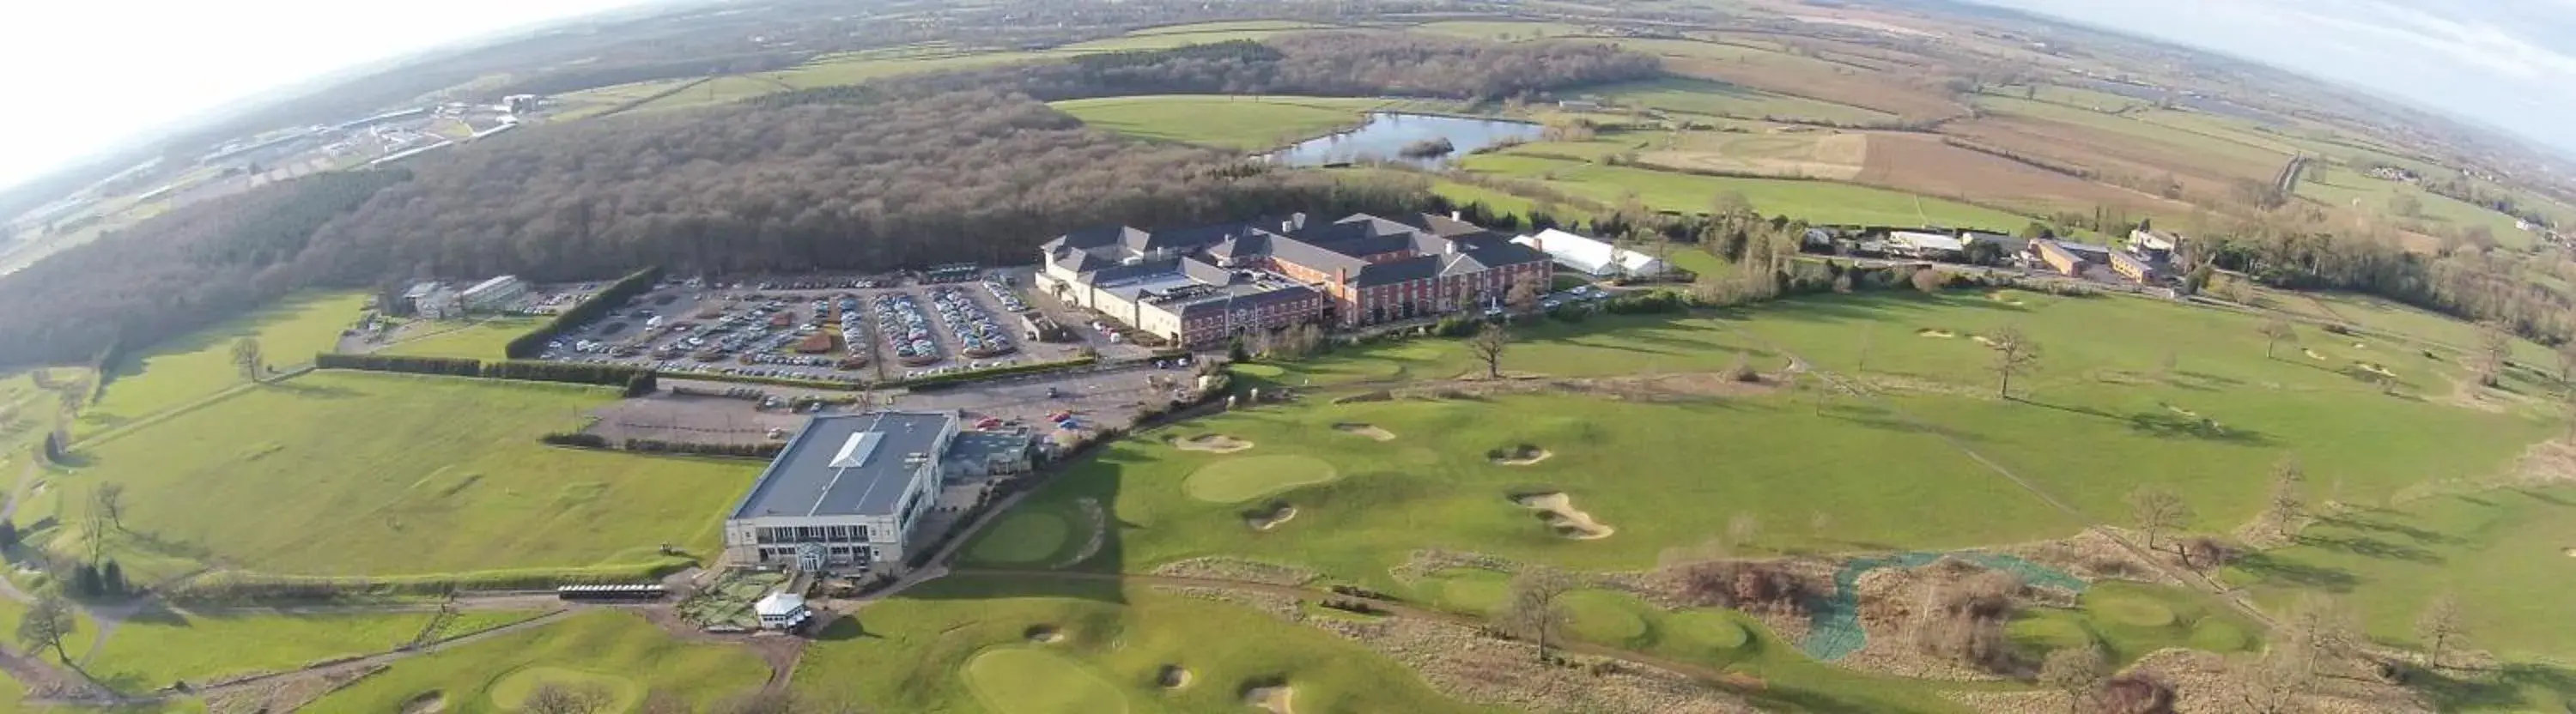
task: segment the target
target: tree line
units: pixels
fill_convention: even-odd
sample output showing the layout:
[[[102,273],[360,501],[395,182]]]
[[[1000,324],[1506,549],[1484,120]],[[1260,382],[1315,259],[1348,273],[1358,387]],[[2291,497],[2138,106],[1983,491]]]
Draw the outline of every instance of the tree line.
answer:
[[[614,364],[552,362],[525,360],[486,362],[469,358],[368,354],[326,353],[316,355],[315,367],[322,369],[339,369],[599,385],[621,387],[629,397],[649,394],[659,389],[655,372],[647,368]]]
[[[1502,43],[1385,31],[1325,31],[1278,35],[1261,41],[1239,40],[1166,49],[1092,54],[1064,62],[997,67],[897,78],[869,84],[821,88],[769,95],[751,102],[773,106],[870,100],[881,96],[1004,86],[1042,100],[1157,94],[1289,94],[1335,96],[1401,96],[1496,101],[1585,85],[1653,78],[1661,74],[1660,59],[1597,42]]]

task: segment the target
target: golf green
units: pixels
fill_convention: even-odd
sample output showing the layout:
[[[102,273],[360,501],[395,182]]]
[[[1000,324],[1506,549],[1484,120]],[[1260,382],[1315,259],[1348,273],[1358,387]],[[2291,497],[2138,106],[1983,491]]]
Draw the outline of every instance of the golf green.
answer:
[[[1417,586],[1424,598],[1451,608],[1489,614],[1499,612],[1508,596],[1508,575],[1497,571],[1475,568],[1443,568],[1432,572],[1429,577]]]
[[[1333,465],[1315,457],[1299,455],[1265,455],[1227,458],[1200,467],[1184,479],[1183,490],[1193,499],[1219,503],[1240,503],[1302,487],[1336,480],[1340,475]]]
[[[1023,509],[1008,515],[980,538],[968,554],[977,561],[1012,564],[1036,563],[1048,559],[1058,552],[1069,538],[1071,527],[1062,516],[1049,511]]]
[[[1055,653],[1038,648],[1013,646],[991,649],[977,654],[966,663],[966,682],[986,709],[1003,714],[1089,714],[1128,711],[1128,702],[1118,690],[1077,663]]]
[[[2214,617],[2202,619],[2194,626],[2188,641],[2192,648],[2214,652],[2233,652],[2247,650],[2252,642],[2248,633],[2237,625]]]
[[[1742,625],[1723,612],[1708,610],[1691,610],[1671,614],[1664,621],[1664,634],[1673,641],[1686,646],[1716,651],[1730,651],[1741,647],[1749,640],[1749,635]]]
[[[596,687],[607,692],[610,697],[608,705],[597,710],[605,712],[622,712],[633,708],[641,699],[642,687],[626,677],[553,667],[531,666],[516,670],[495,681],[487,690],[488,697],[502,711],[519,711],[525,709],[527,700],[540,686],[549,684],[570,687]]]
[[[1579,590],[1567,593],[1558,600],[1567,613],[1573,634],[1585,640],[1609,645],[1626,645],[1646,635],[1647,624],[1641,613],[1646,606],[1634,597],[1623,593],[1604,590]]]

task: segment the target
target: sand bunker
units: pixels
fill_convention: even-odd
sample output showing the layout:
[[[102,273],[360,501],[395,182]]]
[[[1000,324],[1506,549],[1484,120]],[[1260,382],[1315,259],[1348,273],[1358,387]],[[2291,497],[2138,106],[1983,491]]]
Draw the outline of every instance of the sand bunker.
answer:
[[[1258,531],[1268,531],[1294,518],[1298,511],[1293,505],[1282,503],[1270,510],[1246,515],[1246,525]]]
[[[1244,700],[1247,705],[1265,710],[1274,714],[1293,714],[1294,710],[1292,703],[1293,689],[1285,685],[1252,687],[1245,692]]]
[[[2311,349],[2302,349],[2305,355],[2312,359],[2321,361],[2329,359],[2328,357]]]
[[[2383,376],[2393,378],[2397,376],[2391,371],[2375,363],[2363,362],[2356,362],[2355,365],[2361,370]]]
[[[1373,425],[1361,423],[1337,423],[1332,427],[1337,431],[1367,437],[1381,442],[1390,441],[1397,437],[1394,433]]]
[[[2170,404],[2164,404],[2165,408],[2174,413],[2186,417],[2196,419],[2202,418],[2202,415],[2194,411]]]
[[[1994,347],[1999,344],[1992,339],[1982,335],[1977,335],[1970,338],[1983,345],[1990,347]]]
[[[1519,495],[1512,500],[1517,504],[1541,513],[1548,524],[1561,536],[1583,540],[1606,538],[1615,532],[1614,528],[1596,521],[1590,514],[1572,507],[1570,497],[1563,493],[1553,493]]]
[[[1918,336],[1933,338],[1955,338],[1958,336],[1956,333],[1944,330],[1932,329],[1922,329],[1917,331]]]
[[[1254,443],[1219,434],[1205,434],[1171,442],[1175,447],[1187,451],[1196,451],[1212,453],[1234,453],[1252,448]]]
[[[2576,548],[2565,548],[2562,552],[2569,557],[2576,558]]]
[[[1040,625],[1031,627],[1024,633],[1027,640],[1031,642],[1045,644],[1063,641],[1064,636],[1060,629],[1053,626]]]
[[[1535,465],[1553,456],[1551,451],[1529,445],[1523,445],[1511,450],[1497,450],[1488,453],[1489,461],[1498,465],[1517,466]]]
[[[400,710],[401,714],[437,714],[446,708],[446,702],[442,691],[433,690],[411,697],[402,704]]]
[[[2000,291],[1990,292],[1985,296],[1989,299],[1994,301],[2017,306],[2026,304],[2025,302]]]
[[[2359,342],[2355,342],[2350,345],[2354,349],[2367,349],[2367,344]]]
[[[1192,679],[1192,672],[1178,665],[1165,665],[1160,668],[1157,678],[1158,685],[1171,690],[1188,686]]]

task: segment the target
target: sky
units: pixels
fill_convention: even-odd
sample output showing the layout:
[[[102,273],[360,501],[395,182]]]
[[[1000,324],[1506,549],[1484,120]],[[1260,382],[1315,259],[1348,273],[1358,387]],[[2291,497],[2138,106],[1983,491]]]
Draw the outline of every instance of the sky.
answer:
[[[352,4],[343,0],[237,0],[138,4],[73,0],[0,1],[0,84],[27,102],[0,113],[0,189],[181,123],[186,119],[344,68],[529,24],[636,4],[640,0],[447,0],[425,5]],[[2248,58],[2474,118],[2576,153],[2576,73],[2576,0],[1975,0],[2055,16]]]
[[[2576,154],[2576,77],[2576,0],[1973,0],[1980,3],[2025,10],[2258,61],[2295,72],[2408,100],[2425,108],[2474,119],[2559,149],[2561,153]]]
[[[0,82],[14,99],[9,111],[0,112],[0,189],[181,123],[191,116],[256,98],[262,94],[349,67],[521,26],[635,4],[638,0],[446,0],[425,4],[352,3],[345,0],[238,0],[129,3],[88,0],[0,0]]]

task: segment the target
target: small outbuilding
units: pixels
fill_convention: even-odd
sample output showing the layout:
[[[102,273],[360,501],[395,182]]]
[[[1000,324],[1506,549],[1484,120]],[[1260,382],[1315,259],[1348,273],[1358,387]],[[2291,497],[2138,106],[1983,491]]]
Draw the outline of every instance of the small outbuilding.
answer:
[[[785,630],[794,629],[810,619],[811,613],[804,597],[786,592],[772,592],[755,602],[753,608],[761,629]]]

